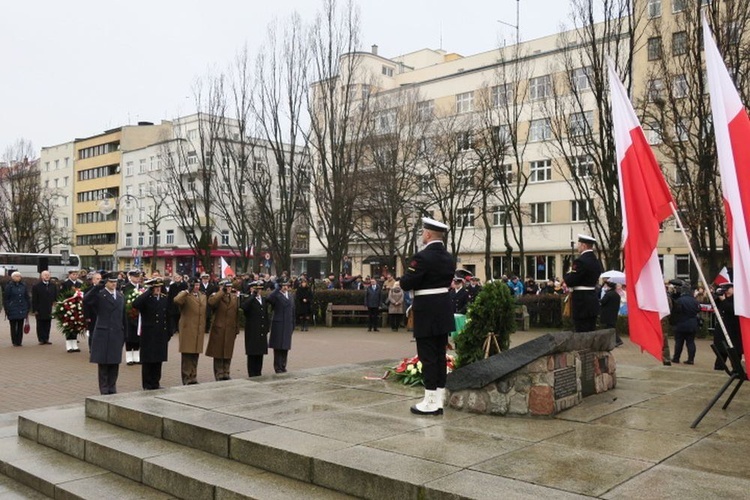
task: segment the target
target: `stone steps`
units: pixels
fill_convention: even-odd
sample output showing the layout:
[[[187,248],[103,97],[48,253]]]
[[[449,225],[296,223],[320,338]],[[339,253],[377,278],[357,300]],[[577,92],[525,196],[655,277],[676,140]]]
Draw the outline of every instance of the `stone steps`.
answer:
[[[87,417],[83,406],[75,408],[51,409],[28,412],[19,416],[18,437],[3,439],[4,449],[0,457],[0,472],[52,498],[155,498],[236,499],[244,498],[265,499],[297,498],[302,497],[328,499],[349,498],[343,494],[318,486],[272,473],[227,458]],[[208,436],[209,444],[217,441]]]

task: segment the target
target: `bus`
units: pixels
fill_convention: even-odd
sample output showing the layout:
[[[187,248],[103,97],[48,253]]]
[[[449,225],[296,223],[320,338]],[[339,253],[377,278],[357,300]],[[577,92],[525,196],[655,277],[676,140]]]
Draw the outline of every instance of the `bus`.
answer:
[[[48,270],[53,277],[62,278],[67,276],[68,270],[80,269],[80,260],[78,255],[67,253],[58,254],[32,253],[18,253],[0,252],[0,276],[9,276],[12,272],[17,271],[21,272],[24,277],[34,277],[44,270]]]

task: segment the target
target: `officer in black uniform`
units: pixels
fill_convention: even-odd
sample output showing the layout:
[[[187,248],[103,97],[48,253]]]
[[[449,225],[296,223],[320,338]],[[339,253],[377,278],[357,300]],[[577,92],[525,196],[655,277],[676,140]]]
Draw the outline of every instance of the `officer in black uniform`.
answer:
[[[564,276],[564,280],[568,287],[572,290],[571,303],[574,328],[575,332],[587,332],[596,330],[596,322],[599,312],[599,302],[596,290],[596,286],[603,269],[593,250],[596,240],[590,236],[578,234],[578,247],[579,257],[573,261],[571,271]]]
[[[453,281],[453,288],[449,291],[449,295],[453,304],[453,312],[456,314],[466,314],[467,309],[469,302],[469,297],[468,292],[464,286],[464,279],[457,277]]]
[[[400,280],[401,288],[405,291],[413,290],[414,299],[412,305],[414,321],[414,335],[417,345],[417,353],[422,364],[425,388],[424,400],[410,408],[412,413],[422,415],[442,415],[446,378],[446,347],[450,332],[454,330],[453,306],[448,292],[456,269],[454,258],[446,250],[443,240],[448,227],[444,224],[429,218],[423,218],[422,241],[425,247],[411,258],[406,274]]]
[[[164,284],[161,278],[154,278],[145,282],[147,290],[133,300],[133,307],[139,311],[141,316],[140,357],[142,372],[142,386],[144,390],[154,390],[160,388],[160,381],[162,374],[162,363],[168,360],[168,342],[171,336],[168,327],[168,296],[162,292]]]

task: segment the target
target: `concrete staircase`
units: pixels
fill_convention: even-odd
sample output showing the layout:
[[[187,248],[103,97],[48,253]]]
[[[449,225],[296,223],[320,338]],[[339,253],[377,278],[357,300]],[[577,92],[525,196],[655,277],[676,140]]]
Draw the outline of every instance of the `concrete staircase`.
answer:
[[[259,381],[238,380],[147,392],[91,397],[83,405],[27,411],[18,415],[17,434],[4,437],[0,445],[0,473],[51,498],[117,498],[256,499],[323,498],[437,498],[442,496],[424,484],[460,470],[456,467],[363,446],[366,441],[426,427],[434,421],[408,416],[408,407],[421,391],[378,381],[359,389],[351,386],[363,383],[361,365],[353,374],[344,368],[297,379],[269,377]],[[397,402],[404,419],[388,416]],[[371,407],[378,409],[373,412],[360,410]],[[443,492],[452,499],[461,497]]]

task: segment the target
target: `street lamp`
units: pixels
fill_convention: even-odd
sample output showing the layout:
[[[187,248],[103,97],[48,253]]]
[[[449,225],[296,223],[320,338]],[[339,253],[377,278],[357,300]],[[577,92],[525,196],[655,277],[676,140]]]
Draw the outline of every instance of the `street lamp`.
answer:
[[[140,203],[137,197],[131,194],[125,194],[116,199],[108,193],[107,194],[111,196],[102,199],[98,204],[99,212],[105,216],[109,215],[118,207],[127,214],[132,214],[134,209],[140,210]],[[117,259],[117,250],[119,239],[119,211],[115,219],[116,226],[115,251],[113,255],[113,267]],[[136,267],[139,263],[139,254],[138,256],[139,239],[134,246],[137,248],[135,257],[136,261]],[[139,232],[141,221],[139,215]]]

